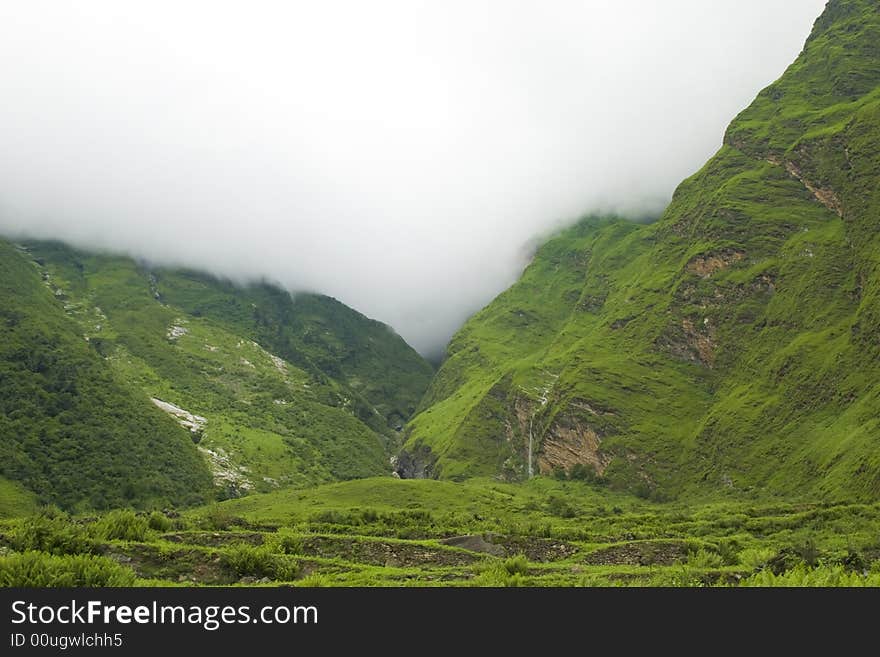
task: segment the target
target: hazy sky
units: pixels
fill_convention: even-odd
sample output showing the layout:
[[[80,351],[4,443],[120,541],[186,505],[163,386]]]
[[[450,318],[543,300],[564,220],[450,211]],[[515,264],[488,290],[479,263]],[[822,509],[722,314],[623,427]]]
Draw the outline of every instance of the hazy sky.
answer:
[[[825,0],[401,0],[280,2],[28,1],[0,3],[0,231],[63,238],[82,246],[113,248],[162,263],[183,263],[241,279],[264,276],[291,288],[321,291],[390,324],[422,352],[438,351],[464,319],[515,280],[536,238],[588,211],[613,209],[632,214],[660,211],[679,181],[697,169],[719,147],[726,123],[795,58]]]

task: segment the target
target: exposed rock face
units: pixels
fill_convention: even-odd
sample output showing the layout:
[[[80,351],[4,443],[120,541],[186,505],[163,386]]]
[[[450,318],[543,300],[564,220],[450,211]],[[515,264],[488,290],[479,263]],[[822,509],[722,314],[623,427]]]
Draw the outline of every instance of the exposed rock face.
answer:
[[[283,359],[273,354],[267,352],[268,356],[277,370],[284,375],[287,371],[287,367]]]
[[[710,369],[714,366],[716,353],[715,328],[709,319],[705,318],[699,323],[689,318],[682,318],[680,322],[672,326],[656,343],[657,347],[666,352],[677,359],[704,365]]]
[[[554,470],[560,469],[568,472],[577,464],[588,466],[595,470],[596,474],[602,476],[611,458],[601,453],[601,437],[593,427],[579,420],[566,419],[553,425],[543,438],[541,450],[537,460],[540,474],[552,474]]]
[[[176,418],[181,426],[188,429],[193,433],[199,433],[203,431],[208,419],[201,416],[193,414],[175,405],[156,398],[151,398],[151,400],[157,407]]]
[[[434,470],[441,477],[468,475],[523,479],[527,464],[541,460],[538,470],[584,464],[603,451],[613,457],[601,478],[610,486],[640,494],[676,494],[704,486],[709,493],[728,488],[876,500],[880,494],[876,434],[869,426],[880,386],[880,279],[876,256],[880,251],[878,176],[880,169],[880,68],[876,67],[880,14],[876,0],[832,0],[796,62],[731,122],[721,149],[698,171],[680,184],[657,222],[641,226],[613,218],[587,217],[541,246],[518,282],[473,316],[454,337],[430,391],[409,426],[407,449],[428,444],[437,458]],[[559,376],[558,383],[539,376],[545,370]],[[604,417],[602,407],[612,407],[616,415]],[[588,399],[579,409],[571,399]]]
[[[820,187],[801,176],[800,172],[794,164],[790,162],[785,165],[790,174],[802,182],[809,192],[810,191],[819,202],[833,212],[835,212],[838,216],[843,217],[843,207],[841,202],[834,191],[828,188],[824,188]]]
[[[211,449],[199,446],[199,450],[208,460],[213,477],[215,485],[224,489],[228,495],[235,497],[245,494],[254,488],[248,477],[248,469],[231,463],[229,456],[222,448]]]
[[[831,188],[824,187],[817,183],[806,178],[801,169],[797,164],[789,160],[783,160],[773,155],[769,155],[766,159],[768,162],[777,166],[783,166],[789,174],[803,184],[806,189],[815,197],[817,201],[842,218],[844,215],[843,205],[838,196]]]
[[[434,466],[436,459],[429,448],[425,446],[420,446],[411,451],[403,450],[398,455],[396,461],[393,465],[394,471],[401,479],[419,479],[432,478],[434,475]]]
[[[705,319],[701,328],[697,328],[692,320],[686,318],[682,320],[682,328],[693,353],[695,351],[700,362],[709,367],[714,364],[715,356],[714,330],[708,319]]]
[[[172,341],[177,339],[189,333],[188,329],[183,326],[184,320],[178,319],[173,325],[168,328],[167,333],[167,338]]]
[[[687,271],[698,275],[703,278],[708,278],[717,271],[725,269],[735,263],[744,259],[745,253],[741,251],[730,250],[717,253],[701,255],[691,260],[687,266]]]

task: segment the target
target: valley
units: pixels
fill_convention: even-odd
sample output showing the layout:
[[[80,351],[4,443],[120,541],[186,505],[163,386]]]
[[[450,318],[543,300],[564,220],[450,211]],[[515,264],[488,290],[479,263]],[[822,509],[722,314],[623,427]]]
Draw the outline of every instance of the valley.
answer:
[[[677,188],[662,216],[647,224],[612,214],[587,214],[540,244],[518,281],[468,319],[451,339],[437,370],[390,327],[322,294],[289,290],[271,281],[237,281],[115,253],[20,237],[0,240],[0,586],[880,586],[880,7],[875,0],[831,0],[794,63],[731,122],[715,155]]]

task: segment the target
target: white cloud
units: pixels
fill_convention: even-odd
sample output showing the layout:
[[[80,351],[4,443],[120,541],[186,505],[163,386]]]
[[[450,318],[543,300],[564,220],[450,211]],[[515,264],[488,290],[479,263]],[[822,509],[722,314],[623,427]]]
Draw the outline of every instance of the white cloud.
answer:
[[[629,213],[660,210],[677,183],[717,150],[726,123],[796,57],[824,0],[699,0],[637,1],[505,0],[265,2],[30,2],[3,3],[0,22],[0,231],[63,238],[79,244],[122,250],[161,262],[186,264],[241,278],[266,276],[292,288],[324,292],[392,325],[421,351],[438,350],[464,318],[517,278],[529,240],[587,211],[613,208]]]

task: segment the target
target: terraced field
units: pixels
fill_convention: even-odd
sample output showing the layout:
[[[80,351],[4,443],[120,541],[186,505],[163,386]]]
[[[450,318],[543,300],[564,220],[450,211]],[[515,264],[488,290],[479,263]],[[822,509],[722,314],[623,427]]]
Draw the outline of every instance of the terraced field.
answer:
[[[100,517],[71,517],[52,511],[3,523],[0,584],[19,584],[49,569],[65,569],[86,579],[74,583],[117,583],[157,585],[419,586],[774,585],[880,585],[880,504],[797,504],[738,500],[691,506],[681,502],[658,504],[592,487],[586,483],[538,478],[527,484],[504,484],[485,479],[459,483],[378,478],[251,496],[178,514],[116,511]],[[90,568],[105,574],[89,578]],[[85,558],[91,566],[71,564]]]

